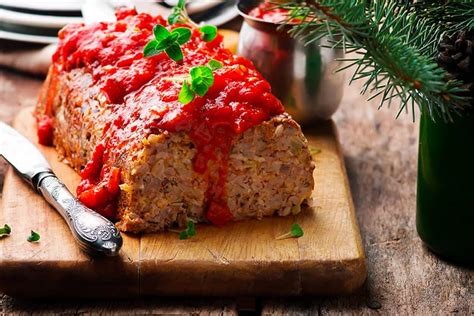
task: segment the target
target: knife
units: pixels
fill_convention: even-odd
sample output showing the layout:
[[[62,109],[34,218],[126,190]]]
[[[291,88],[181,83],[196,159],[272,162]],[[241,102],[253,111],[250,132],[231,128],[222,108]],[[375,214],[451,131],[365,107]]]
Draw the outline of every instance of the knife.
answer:
[[[113,223],[104,217],[83,205],[80,201],[76,199],[54,173],[42,153],[28,140],[18,132],[6,124],[0,121],[0,154],[14,169],[20,177],[32,186],[33,189],[44,197],[49,204],[55,208],[67,223],[75,239],[82,250],[93,255],[117,256],[123,242],[120,233]]]

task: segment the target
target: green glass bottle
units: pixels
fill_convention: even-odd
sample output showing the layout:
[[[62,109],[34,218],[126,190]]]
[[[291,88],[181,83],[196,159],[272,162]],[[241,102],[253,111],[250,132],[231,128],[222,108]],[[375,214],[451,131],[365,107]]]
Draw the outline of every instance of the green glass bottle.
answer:
[[[420,130],[418,181],[417,196],[417,229],[421,238],[431,250],[447,260],[468,265],[474,264],[474,115],[469,115],[462,118],[456,118],[453,123],[433,122],[428,115],[422,115]]]

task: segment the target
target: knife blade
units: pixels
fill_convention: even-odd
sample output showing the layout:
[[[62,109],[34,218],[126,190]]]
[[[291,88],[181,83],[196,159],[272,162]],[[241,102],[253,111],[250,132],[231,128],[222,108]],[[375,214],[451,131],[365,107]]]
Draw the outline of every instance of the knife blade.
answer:
[[[92,255],[103,254],[110,256],[117,256],[121,247],[123,241],[120,233],[113,223],[104,217],[83,205],[80,201],[76,199],[61,181],[57,177],[52,170],[49,164],[41,152],[27,139],[13,128],[4,123],[0,122],[0,154],[13,168],[20,177],[31,185],[35,191],[42,195],[50,205],[54,207],[64,219],[67,223],[76,241],[82,250]]]

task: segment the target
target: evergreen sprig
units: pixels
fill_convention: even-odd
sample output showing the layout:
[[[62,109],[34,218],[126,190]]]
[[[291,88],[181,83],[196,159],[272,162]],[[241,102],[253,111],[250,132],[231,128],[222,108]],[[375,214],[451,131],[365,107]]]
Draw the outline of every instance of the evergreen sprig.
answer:
[[[440,118],[451,120],[454,113],[458,114],[471,105],[471,99],[467,97],[461,81],[449,80],[445,72],[436,62],[433,57],[438,43],[443,35],[451,26],[444,26],[434,18],[435,14],[442,14],[440,10],[449,10],[448,18],[457,29],[473,25],[472,13],[474,9],[474,1],[434,1],[414,2],[407,0],[316,0],[293,0],[280,6],[290,11],[288,21],[294,18],[300,18],[303,22],[292,26],[290,33],[308,43],[320,40],[327,35],[331,40],[329,47],[344,49],[346,53],[357,52],[355,58],[345,59],[349,64],[340,70],[355,67],[351,80],[365,80],[361,94],[372,93],[371,99],[381,95],[380,107],[398,97],[401,101],[398,115],[411,108],[414,120],[415,104],[419,106],[423,113],[429,113],[433,119]],[[462,9],[456,5],[462,4]]]

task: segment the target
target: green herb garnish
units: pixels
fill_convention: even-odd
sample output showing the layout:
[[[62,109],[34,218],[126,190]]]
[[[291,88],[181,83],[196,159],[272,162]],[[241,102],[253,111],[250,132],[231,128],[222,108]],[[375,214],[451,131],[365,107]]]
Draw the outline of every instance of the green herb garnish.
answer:
[[[190,220],[188,220],[186,230],[181,231],[173,230],[167,230],[171,232],[178,233],[179,235],[179,239],[181,240],[185,240],[192,237],[196,235],[196,230],[194,221]]]
[[[217,27],[212,25],[205,25],[199,28],[202,34],[201,37],[204,41],[209,42],[213,40],[217,37]]]
[[[179,102],[183,104],[187,104],[194,100],[196,94],[201,97],[205,95],[214,83],[214,78],[213,71],[214,71],[223,67],[222,63],[216,60],[212,60],[205,66],[199,66],[191,68],[190,73],[190,80],[185,80],[184,82],[178,98]]]
[[[183,13],[186,14],[185,7],[186,0],[179,0],[177,5],[173,8],[171,13],[168,18],[168,23],[171,25],[173,25],[179,22],[183,23],[186,22],[181,20],[181,16]]]
[[[11,229],[9,225],[6,224],[5,223],[3,228],[0,228],[0,238],[2,237],[9,236],[11,232]]]
[[[187,13],[185,3],[186,5],[186,0],[180,0],[177,5],[173,8],[171,13],[168,18],[168,22],[171,26],[177,23],[184,24],[190,24],[193,28],[197,29],[202,33],[201,37],[204,41],[209,42],[213,40],[217,37],[217,27],[212,25],[208,25],[200,26],[195,23],[189,16]]]
[[[32,230],[31,233],[31,234],[27,239],[28,242],[38,242],[40,239],[40,235]]]
[[[172,59],[178,62],[183,60],[183,54],[180,46],[188,42],[191,37],[191,29],[184,27],[174,28],[171,32],[167,30],[164,26],[158,24],[154,26],[153,30],[155,39],[150,41],[145,47],[143,53],[145,57],[149,57],[157,55],[164,52]]]
[[[303,236],[304,234],[304,233],[302,229],[299,225],[295,223],[295,224],[292,225],[290,232],[287,233],[280,236],[276,238],[278,240],[290,238],[298,238]]]

